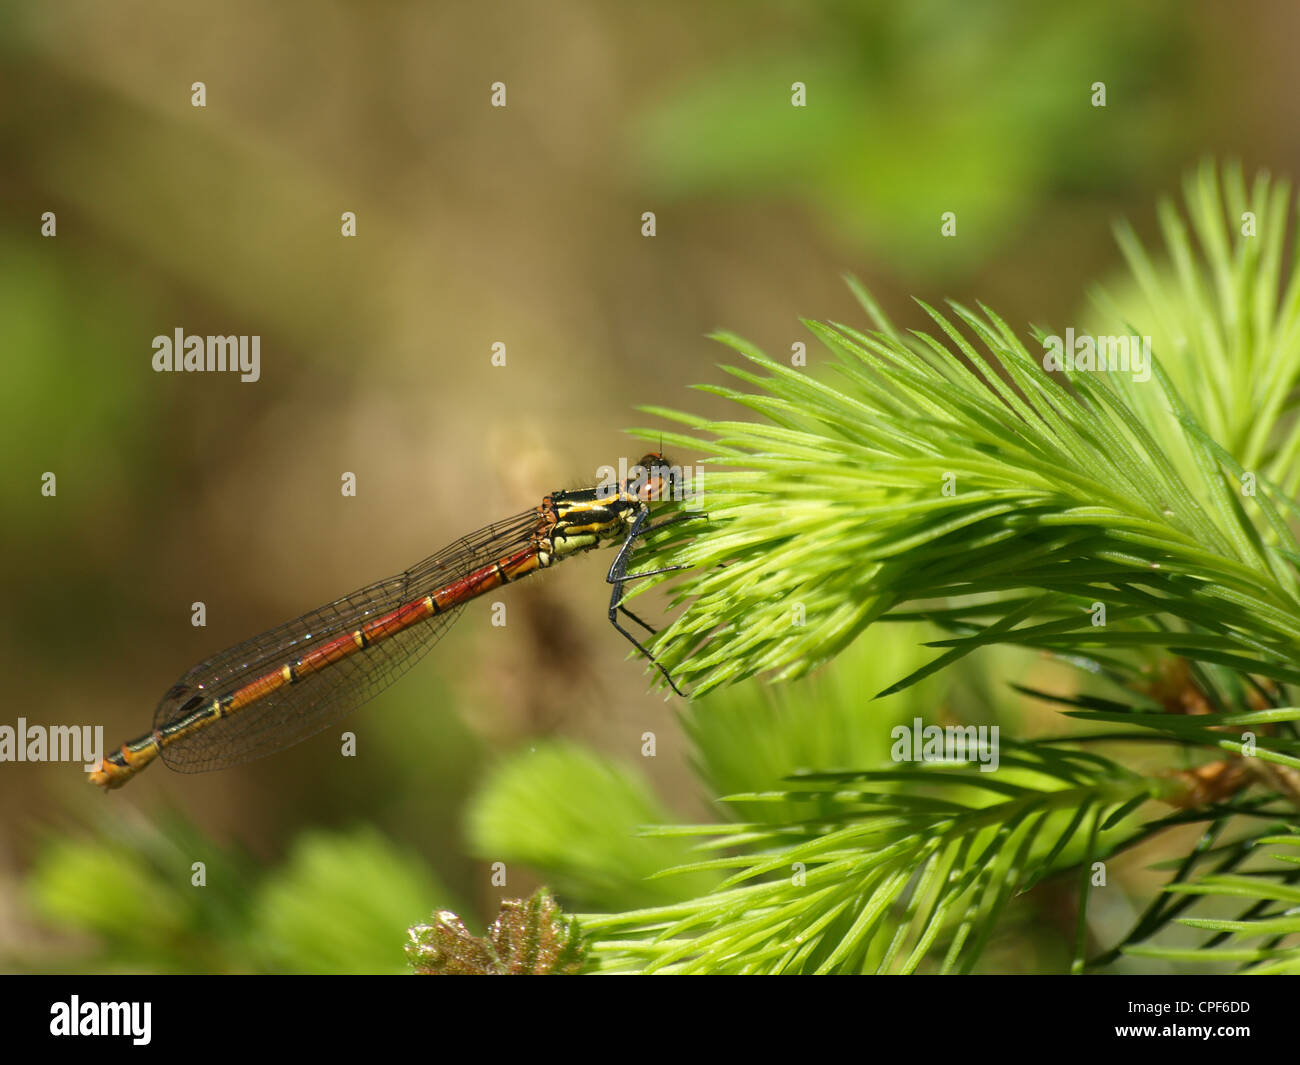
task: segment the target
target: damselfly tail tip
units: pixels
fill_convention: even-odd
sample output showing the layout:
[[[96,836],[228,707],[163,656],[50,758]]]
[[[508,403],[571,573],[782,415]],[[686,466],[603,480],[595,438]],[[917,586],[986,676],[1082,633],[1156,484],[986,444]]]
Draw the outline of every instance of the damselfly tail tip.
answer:
[[[161,751],[155,736],[151,736],[142,741],[125,745],[119,750],[101,759],[95,769],[88,774],[90,782],[106,791],[120,788],[155,759]]]
[[[111,790],[121,787],[133,774],[108,762],[101,761],[96,768],[87,775],[90,782],[105,791]]]

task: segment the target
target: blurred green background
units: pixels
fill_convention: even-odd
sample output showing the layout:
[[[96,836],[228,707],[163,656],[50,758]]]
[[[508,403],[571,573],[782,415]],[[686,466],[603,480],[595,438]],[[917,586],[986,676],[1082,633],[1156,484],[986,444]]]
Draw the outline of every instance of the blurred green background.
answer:
[[[227,645],[416,561],[453,539],[640,450],[626,434],[643,402],[723,415],[721,402],[686,388],[723,379],[709,330],[727,326],[778,356],[804,340],[801,316],[862,322],[840,274],[856,272],[901,325],[921,323],[909,297],[987,301],[1013,326],[1076,320],[1087,284],[1119,268],[1109,225],[1122,214],[1151,235],[1154,198],[1205,154],[1294,175],[1300,168],[1294,5],[1100,2],[1081,8],[1010,2],[495,3],[54,3],[0,3],[0,328],[4,528],[0,722],[103,724],[108,745],[147,731],[159,696],[190,665]],[[798,750],[776,705],[819,717],[841,765],[874,753],[836,730],[870,712],[862,693],[901,675],[907,651],[886,636],[773,699],[758,685],[709,698],[691,712],[690,735],[604,620],[606,558],[587,558],[504,593],[510,623],[496,629],[479,603],[422,665],[343,726],[358,734],[359,757],[339,758],[337,728],[274,758],[203,777],[153,769],[119,793],[97,795],[77,766],[0,764],[0,968],[25,971],[403,971],[403,930],[438,908],[456,909],[479,931],[500,902],[550,879],[566,906],[601,908],[650,904],[701,886],[642,879],[680,856],[660,840],[574,850],[651,820],[713,817],[709,794],[774,779],[819,751]],[[173,331],[262,336],[262,380],[151,372],[151,338]],[[931,698],[1041,732],[1053,712],[970,689]],[[997,964],[1011,972],[1055,964],[1052,921],[1029,923]],[[768,738],[780,754],[740,779],[718,763],[730,740],[709,728]],[[518,822],[523,809],[558,835],[543,842]],[[358,237],[339,236],[341,212],[357,212]],[[190,887],[192,862],[207,863],[207,888]],[[488,106],[494,81],[507,84],[507,108]],[[358,474],[357,498],[340,496],[342,472]],[[207,603],[207,628],[190,626],[192,602]],[[940,236],[942,212],[957,212],[957,237]],[[58,497],[40,495],[43,472],[58,474]],[[207,84],[207,107],[190,106],[192,82]],[[493,860],[507,861],[507,887],[490,882]],[[641,236],[641,212],[656,212],[657,236]],[[45,211],[57,214],[57,237],[39,235]],[[807,107],[790,106],[794,81],[807,85]],[[657,734],[656,757],[641,757],[643,733]],[[1090,106],[1096,81],[1106,83],[1107,107]],[[507,366],[490,364],[496,341],[507,344]],[[1139,855],[1130,875],[1150,888]]]

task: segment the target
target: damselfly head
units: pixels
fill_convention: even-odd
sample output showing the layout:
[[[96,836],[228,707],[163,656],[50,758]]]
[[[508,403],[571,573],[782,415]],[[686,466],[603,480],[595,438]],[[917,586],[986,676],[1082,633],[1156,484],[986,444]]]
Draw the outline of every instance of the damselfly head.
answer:
[[[638,464],[642,472],[633,484],[639,499],[648,502],[670,500],[677,497],[680,481],[680,474],[669,458],[661,452],[651,452],[642,457]]]

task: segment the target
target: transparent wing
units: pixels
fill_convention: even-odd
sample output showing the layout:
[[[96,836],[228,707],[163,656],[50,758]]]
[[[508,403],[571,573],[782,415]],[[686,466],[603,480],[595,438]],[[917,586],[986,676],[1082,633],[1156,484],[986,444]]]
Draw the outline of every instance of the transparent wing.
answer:
[[[453,583],[500,558],[526,547],[540,520],[534,508],[471,534],[399,575],[384,579],[234,646],[189,670],[165,695],[155,711],[154,729],[165,732],[202,708],[306,657],[310,652]],[[225,717],[210,720],[162,745],[161,760],[182,773],[210,771],[250,761],[289,747],[334,724],[379,693],[418,662],[461,615],[460,604],[360,647],[349,645],[348,653],[322,668],[267,693]]]

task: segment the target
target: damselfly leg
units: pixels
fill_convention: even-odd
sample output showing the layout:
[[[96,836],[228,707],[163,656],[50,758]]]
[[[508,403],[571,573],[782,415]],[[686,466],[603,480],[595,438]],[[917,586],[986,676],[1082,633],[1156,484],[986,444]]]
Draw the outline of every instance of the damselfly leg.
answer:
[[[681,564],[633,573],[627,572],[635,542],[667,527],[690,520],[708,517],[701,513],[682,513],[666,519],[654,525],[648,525],[650,513],[647,509],[638,514],[622,543],[607,575],[607,582],[612,585],[608,617],[614,628],[660,671],[674,692],[680,696],[686,697],[668,671],[642,643],[619,623],[618,616],[621,612],[652,635],[656,632],[654,628],[623,605],[624,585],[630,581],[688,568]]]

